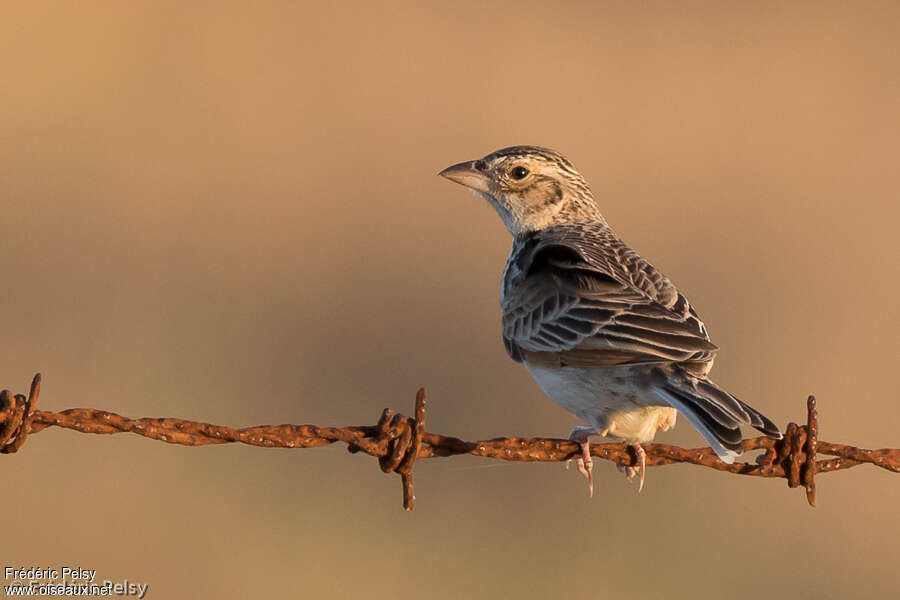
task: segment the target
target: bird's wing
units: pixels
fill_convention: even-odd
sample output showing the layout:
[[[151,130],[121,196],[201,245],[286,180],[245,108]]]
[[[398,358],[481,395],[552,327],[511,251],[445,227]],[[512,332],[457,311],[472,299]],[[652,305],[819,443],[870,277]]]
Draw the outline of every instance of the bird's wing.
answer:
[[[718,348],[709,341],[705,327],[686,299],[668,279],[624,244],[603,224],[579,226],[552,227],[516,240],[504,278],[502,298],[504,344],[513,359],[577,366],[607,366],[621,364],[664,362],[709,362]]]

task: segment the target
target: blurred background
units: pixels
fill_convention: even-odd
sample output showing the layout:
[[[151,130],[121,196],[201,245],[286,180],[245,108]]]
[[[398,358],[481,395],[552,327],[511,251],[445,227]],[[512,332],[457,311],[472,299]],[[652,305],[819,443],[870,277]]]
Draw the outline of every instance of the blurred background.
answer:
[[[44,373],[42,408],[98,407],[131,416],[175,416],[237,426],[286,423],[373,424],[384,406],[410,414],[418,386],[429,389],[429,430],[474,439],[508,435],[566,436],[576,419],[547,400],[521,367],[508,359],[500,339],[498,285],[511,239],[487,204],[434,174],[445,166],[512,144],[550,145],[569,156],[589,180],[608,220],[625,240],[673,279],[695,304],[721,349],[713,379],[780,423],[804,420],[807,393],[819,397],[822,439],[871,447],[900,446],[897,411],[898,257],[900,7],[896,4],[483,2],[389,4],[113,2],[7,4],[0,28],[0,270],[2,274],[0,386],[24,393],[34,371]],[[769,596],[887,598],[897,593],[900,478],[869,466],[819,478],[819,508],[781,481],[743,478],[689,466],[652,468],[641,495],[608,463],[597,464],[597,494],[589,500],[584,479],[558,464],[507,464],[467,457],[424,461],[416,466],[417,511],[403,513],[398,477],[382,475],[373,458],[348,455],[343,446],[301,451],[232,447],[183,448],[127,435],[100,437],[53,429],[31,440],[19,454],[4,457],[5,565],[96,568],[98,578],[150,583],[149,598],[335,596],[470,598],[509,597],[732,598]],[[683,421],[660,441],[702,446],[701,437]]]

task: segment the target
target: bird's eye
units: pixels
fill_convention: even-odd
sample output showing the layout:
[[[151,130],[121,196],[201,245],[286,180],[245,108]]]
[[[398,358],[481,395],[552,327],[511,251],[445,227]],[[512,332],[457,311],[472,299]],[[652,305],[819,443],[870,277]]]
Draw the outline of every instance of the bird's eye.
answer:
[[[522,166],[516,166],[510,171],[510,175],[513,179],[517,180],[521,180],[525,178],[529,173],[528,169]]]

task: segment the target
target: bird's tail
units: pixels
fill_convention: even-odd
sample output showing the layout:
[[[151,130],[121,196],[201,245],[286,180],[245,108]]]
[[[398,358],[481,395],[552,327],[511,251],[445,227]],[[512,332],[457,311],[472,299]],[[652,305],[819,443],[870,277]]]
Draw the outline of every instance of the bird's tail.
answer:
[[[671,373],[662,381],[653,387],[654,391],[659,398],[682,413],[701,434],[724,462],[732,463],[736,457],[742,453],[741,442],[743,438],[740,429],[740,425],[750,425],[771,438],[780,439],[782,435],[774,423],[755,409],[721,389],[709,379],[695,377],[682,372]]]

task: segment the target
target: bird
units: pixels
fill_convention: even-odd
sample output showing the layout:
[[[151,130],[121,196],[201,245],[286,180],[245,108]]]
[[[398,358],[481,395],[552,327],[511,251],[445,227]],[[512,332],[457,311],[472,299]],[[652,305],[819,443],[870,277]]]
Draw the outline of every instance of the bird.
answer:
[[[502,276],[500,295],[503,343],[510,358],[523,365],[548,398],[586,423],[575,427],[568,438],[580,445],[576,463],[593,496],[593,474],[589,438],[597,435],[626,442],[635,454],[635,466],[623,468],[630,482],[637,476],[642,491],[646,474],[646,453],[642,446],[674,426],[679,411],[698,431],[723,462],[732,463],[742,450],[742,426],[749,426],[774,439],[782,438],[778,428],[769,418],[708,379],[718,348],[711,341],[705,325],[684,294],[662,273],[623,242],[604,219],[589,185],[570,160],[550,148],[523,145],[503,148],[478,159],[457,163],[437,174],[469,189],[492,205],[514,239]]]

